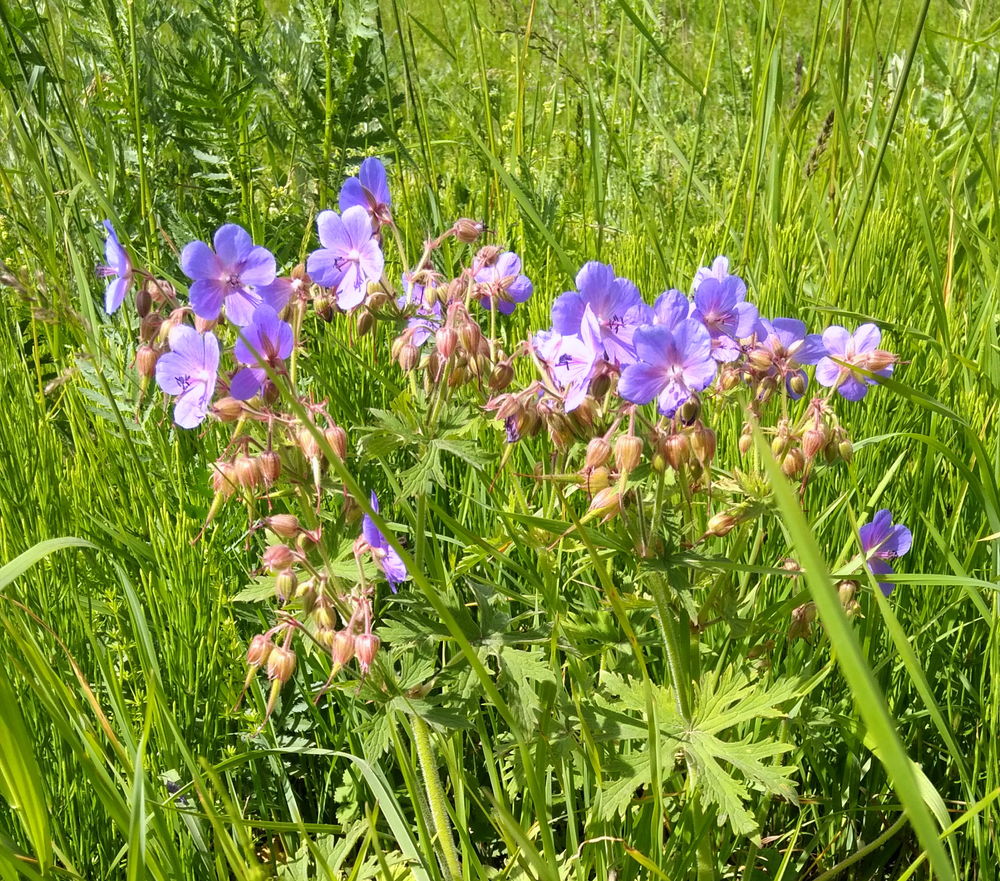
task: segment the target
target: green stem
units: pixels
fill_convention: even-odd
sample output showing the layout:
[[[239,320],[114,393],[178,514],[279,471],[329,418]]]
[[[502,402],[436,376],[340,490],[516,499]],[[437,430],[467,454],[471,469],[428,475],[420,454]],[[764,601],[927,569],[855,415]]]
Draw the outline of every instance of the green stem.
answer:
[[[430,732],[425,722],[417,715],[411,717],[414,741],[422,771],[426,790],[439,846],[448,875],[452,881],[459,881],[462,877],[461,866],[450,828],[445,794],[438,775],[430,739]]]

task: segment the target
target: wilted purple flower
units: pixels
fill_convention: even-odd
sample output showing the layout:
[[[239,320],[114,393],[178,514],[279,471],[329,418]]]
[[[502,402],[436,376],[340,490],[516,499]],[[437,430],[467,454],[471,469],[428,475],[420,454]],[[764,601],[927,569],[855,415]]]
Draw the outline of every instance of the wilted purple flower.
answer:
[[[675,289],[670,289],[661,294],[654,303],[652,321],[653,325],[660,325],[668,327],[674,327],[681,321],[689,317],[692,307],[690,300],[681,292]]]
[[[290,355],[294,345],[294,338],[291,326],[279,318],[277,312],[265,303],[255,310],[251,323],[244,328],[234,347],[235,358],[241,363],[251,365],[238,371],[230,381],[230,395],[239,400],[248,400],[258,394],[267,376],[263,364],[277,370]]]
[[[822,340],[828,357],[824,357],[816,364],[816,379],[821,385],[836,389],[841,396],[850,401],[857,401],[865,397],[868,386],[876,384],[875,380],[860,373],[855,367],[863,369],[880,376],[890,376],[897,357],[878,348],[881,338],[881,331],[874,323],[860,325],[852,336],[844,327],[834,325],[823,331]]]
[[[712,278],[720,282],[730,277],[729,268],[729,261],[727,257],[723,256],[717,256],[710,267],[700,267],[695,276],[693,282],[693,289],[697,290],[705,279]]]
[[[533,291],[533,286],[530,280],[521,273],[521,259],[516,253],[507,251],[500,254],[494,262],[477,270],[474,275],[475,281],[487,289],[478,299],[484,309],[491,309],[495,297],[497,310],[505,315],[512,313],[516,305],[529,299]]]
[[[375,563],[380,568],[394,594],[399,584],[409,579],[409,575],[405,565],[399,555],[389,544],[385,537],[376,526],[368,514],[364,514],[362,526],[362,536],[369,546]],[[379,510],[378,499],[373,491],[370,498],[372,508],[377,514]]]
[[[737,341],[753,334],[758,322],[758,312],[755,306],[744,301],[746,290],[745,285],[739,277],[729,275],[722,281],[710,276],[703,279],[694,295],[694,308],[690,316],[703,323],[710,333],[712,340],[713,357],[723,364],[734,360],[741,354]]]
[[[553,329],[564,336],[579,335],[585,308],[589,306],[597,320],[602,348],[608,360],[621,365],[631,363],[635,360],[633,336],[638,327],[651,321],[651,309],[643,302],[638,288],[627,279],[616,277],[611,266],[591,260],[583,266],[576,277],[577,290],[564,293],[554,301],[552,309]]]
[[[635,340],[638,362],[624,367],[617,391],[625,399],[642,405],[658,398],[659,409],[664,415],[671,416],[691,395],[704,389],[712,382],[716,372],[716,364],[712,357],[712,342],[708,330],[699,322],[691,318],[683,320],[672,328],[661,326],[645,326],[636,331]]]
[[[181,268],[193,281],[189,293],[191,305],[196,315],[207,320],[217,319],[224,304],[227,318],[236,325],[243,326],[250,322],[255,308],[263,302],[269,302],[261,292],[276,279],[276,264],[273,254],[262,246],[254,246],[249,233],[237,224],[225,224],[216,231],[214,238],[215,251],[202,241],[193,241],[186,245],[181,254]]]
[[[586,396],[597,367],[603,359],[603,347],[600,336],[600,328],[597,318],[588,304],[584,308],[579,335],[561,335],[556,332],[547,331],[537,334],[533,341],[536,353],[540,359],[548,365],[555,382],[564,393],[564,410],[570,413],[581,404]]]
[[[784,378],[790,397],[798,400],[802,395],[793,389],[792,377],[801,376],[803,387],[808,378],[800,365],[814,365],[827,354],[821,336],[817,334],[807,334],[805,324],[797,319],[777,318],[770,321],[761,318],[759,329],[761,333],[756,347],[768,354],[777,377]]]
[[[159,358],[156,364],[155,373],[157,383],[164,392],[177,397],[174,409],[174,420],[181,428],[194,428],[204,420],[215,390],[219,360],[219,342],[213,333],[199,334],[194,328],[187,325],[177,325],[170,331],[169,338],[170,351]]]
[[[307,261],[307,272],[314,282],[324,287],[335,288],[338,306],[347,311],[359,305],[366,298],[368,282],[379,282],[384,268],[384,259],[378,242],[373,236],[368,214],[364,207],[356,205],[347,209],[342,216],[330,210],[322,211],[317,218],[318,236],[324,248],[310,254]]]
[[[115,276],[108,284],[105,294],[105,309],[108,314],[113,314],[121,305],[132,283],[133,275],[133,269],[130,259],[120,242],[110,220],[104,220],[103,224],[107,232],[107,236],[105,244],[105,254],[106,264],[97,267],[97,276],[109,278]]]
[[[378,231],[381,225],[391,223],[391,200],[385,168],[381,161],[374,157],[369,157],[361,163],[358,176],[348,178],[343,185],[339,195],[339,206],[342,214],[352,207],[358,206],[363,207],[370,216],[373,231]]]
[[[904,555],[910,550],[912,543],[912,534],[906,526],[892,523],[891,513],[887,508],[877,512],[872,522],[864,525],[860,528],[860,538],[866,565],[875,576],[893,574],[894,570],[888,561]],[[878,582],[883,593],[887,598],[895,587],[892,583]]]

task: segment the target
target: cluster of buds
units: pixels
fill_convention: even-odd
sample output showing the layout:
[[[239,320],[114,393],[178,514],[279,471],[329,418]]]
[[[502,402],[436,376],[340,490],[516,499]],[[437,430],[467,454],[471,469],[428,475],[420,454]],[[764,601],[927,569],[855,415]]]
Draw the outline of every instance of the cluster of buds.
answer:
[[[189,309],[179,306],[174,286],[166,280],[147,275],[136,291],[135,304],[140,319],[139,334],[139,344],[136,350],[135,367],[140,379],[141,387],[145,390],[155,373],[156,364],[162,354],[166,351],[170,330],[182,322]]]
[[[687,469],[692,478],[696,478],[709,469],[716,453],[717,443],[716,433],[702,422],[699,417],[691,425],[684,425],[681,420],[675,420],[667,427],[654,427],[651,439],[651,445],[654,451],[652,465],[655,470],[662,471],[668,467],[676,471]]]
[[[811,401],[803,418],[798,424],[794,425],[786,418],[781,418],[775,428],[770,430],[771,438],[771,451],[780,464],[782,472],[791,479],[806,478],[814,463],[823,462],[833,464],[839,461],[849,462],[853,457],[853,446],[847,433],[839,423],[825,399],[816,398]],[[752,447],[752,427],[745,423],[739,441],[739,449],[745,456]]]

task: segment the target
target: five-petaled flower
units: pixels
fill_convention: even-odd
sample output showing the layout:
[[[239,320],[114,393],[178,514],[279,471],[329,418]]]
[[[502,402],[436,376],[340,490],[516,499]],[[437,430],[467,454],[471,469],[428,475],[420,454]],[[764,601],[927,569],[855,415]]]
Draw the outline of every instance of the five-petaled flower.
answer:
[[[694,295],[694,308],[690,316],[703,323],[710,333],[712,341],[712,355],[719,362],[726,363],[737,359],[741,350],[737,341],[753,335],[758,323],[758,312],[755,306],[745,301],[746,285],[738,276],[728,275],[721,281],[711,275],[703,279]]]
[[[705,326],[691,317],[678,322],[673,328],[662,326],[645,326],[636,331],[634,338],[638,361],[623,368],[618,389],[622,398],[643,405],[657,398],[661,414],[671,416],[691,396],[707,387],[712,381],[716,372],[716,364],[712,356],[712,340]]]
[[[773,373],[780,379],[784,379],[789,396],[796,400],[802,395],[794,389],[793,377],[799,376],[802,382],[800,387],[804,388],[807,378],[800,365],[814,365],[827,354],[820,334],[807,334],[805,325],[801,320],[786,318],[777,318],[772,320],[760,319],[760,336],[756,347],[766,353],[771,362]]]
[[[280,369],[284,360],[289,357],[294,346],[294,338],[291,326],[279,318],[277,312],[264,303],[255,310],[251,323],[242,329],[234,348],[235,357],[241,364],[252,365],[239,370],[230,381],[230,394],[239,400],[248,400],[258,394],[267,376],[265,365],[275,370]]]
[[[378,242],[373,236],[368,212],[363,206],[353,205],[341,215],[329,210],[322,211],[317,218],[318,236],[323,247],[308,256],[307,271],[312,280],[321,286],[336,289],[337,305],[348,312],[363,302],[367,294],[368,283],[380,281],[384,267],[384,258]]]
[[[891,575],[894,571],[888,561],[904,555],[910,550],[912,543],[912,535],[909,529],[901,524],[893,524],[891,512],[886,508],[877,512],[872,522],[864,525],[860,528],[860,538],[866,565],[874,575]],[[893,583],[879,582],[880,588],[885,596],[889,596],[894,588]]]
[[[339,196],[339,206],[341,213],[346,213],[348,209],[357,206],[363,207],[370,217],[373,232],[377,232],[382,225],[391,223],[391,200],[385,167],[380,160],[370,156],[361,163],[358,176],[348,178],[342,186]]]
[[[106,289],[105,296],[105,309],[108,314],[114,313],[121,305],[132,283],[133,277],[133,269],[131,261],[118,238],[110,220],[104,220],[103,224],[107,233],[105,244],[105,264],[97,267],[97,274],[101,277],[112,278]]]
[[[635,359],[634,335],[638,327],[651,321],[651,310],[643,301],[638,288],[628,279],[616,277],[611,266],[591,260],[582,267],[576,277],[577,290],[564,293],[557,298],[552,307],[553,330],[564,336],[579,335],[585,309],[589,306],[597,320],[604,354],[609,361],[621,365],[632,363]]]
[[[177,397],[174,409],[174,421],[178,426],[189,429],[198,426],[204,420],[215,391],[220,352],[218,340],[213,333],[199,334],[194,328],[187,325],[177,325],[171,330],[168,338],[171,351],[162,355],[156,363],[155,374],[157,383],[164,392]]]
[[[501,252],[492,264],[478,268],[474,276],[475,280],[480,286],[479,301],[483,308],[492,309],[494,301],[498,311],[504,314],[512,313],[516,305],[529,299],[533,291],[533,284],[521,271],[521,259],[515,252]]]
[[[225,305],[226,316],[234,325],[243,326],[251,321],[255,308],[264,301],[278,309],[284,304],[271,300],[266,290],[276,279],[276,263],[273,254],[264,247],[254,245],[248,232],[236,224],[225,224],[214,234],[215,251],[202,241],[193,241],[186,245],[181,254],[181,268],[193,281],[189,293],[191,306],[197,316],[207,320],[215,320]]]
[[[369,515],[365,514],[362,525],[362,537],[367,544],[375,563],[383,573],[393,592],[397,591],[399,584],[409,579],[409,575],[405,565],[399,555],[389,544],[385,536],[377,527]],[[376,494],[372,492],[370,498],[371,506],[375,512],[379,513],[379,506]]]
[[[835,388],[840,395],[849,401],[858,401],[865,397],[868,385],[875,385],[877,381],[859,371],[856,367],[878,376],[889,376],[897,359],[895,355],[878,348],[881,338],[881,331],[874,323],[860,325],[852,336],[843,326],[832,325],[824,331],[822,337],[827,355],[816,364],[816,380],[823,386]]]
[[[580,406],[587,394],[598,365],[603,361],[604,350],[601,339],[599,322],[589,304],[584,308],[578,335],[563,336],[555,332],[543,332],[534,336],[533,345],[539,358],[548,365],[554,380],[564,393],[564,409],[568,413]]]

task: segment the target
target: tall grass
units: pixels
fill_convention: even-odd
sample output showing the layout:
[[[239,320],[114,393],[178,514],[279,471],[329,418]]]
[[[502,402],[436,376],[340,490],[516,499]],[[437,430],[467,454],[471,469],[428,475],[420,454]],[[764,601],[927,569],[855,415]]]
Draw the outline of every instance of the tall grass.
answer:
[[[0,328],[0,561],[0,633],[0,877],[611,878],[906,876],[996,877],[1000,647],[995,634],[1000,523],[998,186],[997,7],[988,3],[707,4],[402,2],[101,2],[13,4],[0,0],[2,324]],[[662,590],[649,588],[610,531],[559,541],[571,524],[557,481],[536,481],[529,447],[514,447],[498,472],[501,437],[456,411],[447,425],[480,452],[442,458],[440,484],[418,470],[429,448],[377,424],[372,409],[405,409],[406,383],[388,360],[386,331],[356,341],[344,320],[312,328],[314,389],[361,447],[345,479],[382,489],[419,565],[417,582],[387,605],[379,628],[389,650],[375,680],[342,682],[316,707],[310,688],[327,678],[321,659],[309,658],[277,715],[259,732],[266,694],[235,711],[246,641],[265,621],[260,605],[238,600],[259,557],[239,507],[224,510],[199,544],[191,544],[211,501],[205,471],[224,435],[174,432],[157,396],[143,394],[132,370],[129,319],[99,313],[99,220],[110,216],[148,266],[180,283],[176,249],[228,219],[241,222],[291,266],[311,247],[314,213],[333,204],[342,176],[369,152],[387,159],[402,232],[411,249],[461,215],[478,218],[523,257],[537,294],[507,328],[510,339],[548,324],[548,308],[586,258],[607,260],[648,294],[688,283],[694,267],[728,253],[766,315],[795,314],[813,325],[877,320],[907,364],[864,405],[842,412],[856,442],[856,459],[838,478],[811,487],[805,512],[777,489],[763,514],[721,542],[664,551]],[[797,802],[747,789],[748,832],[738,835],[688,792],[687,747],[670,726],[711,729],[710,696],[739,694],[753,693],[717,732],[727,744],[784,743]],[[865,588],[862,617],[848,623],[828,594],[829,580],[856,551],[856,526],[883,505],[912,527],[917,541],[889,603]],[[789,613],[812,592],[826,626],[809,641],[786,639]],[[675,703],[691,684],[672,680],[671,648],[700,687]],[[809,571],[801,583],[776,570],[790,554]],[[716,430],[735,438],[741,417],[727,412]],[[741,467],[733,444],[720,447],[721,468]]]

